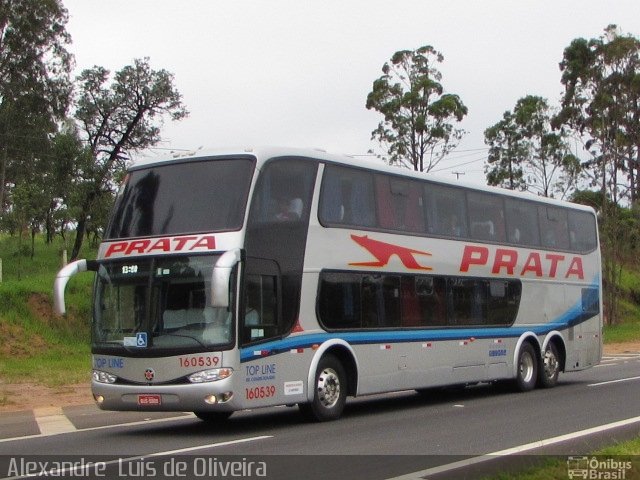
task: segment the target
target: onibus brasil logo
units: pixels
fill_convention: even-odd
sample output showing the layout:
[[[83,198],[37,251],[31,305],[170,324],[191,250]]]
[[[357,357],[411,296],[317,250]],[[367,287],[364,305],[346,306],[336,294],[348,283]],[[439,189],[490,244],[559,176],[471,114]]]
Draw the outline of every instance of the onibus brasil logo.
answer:
[[[583,456],[569,456],[567,462],[567,471],[569,479],[579,478],[584,479],[613,480],[623,480],[627,478],[627,472],[631,472],[632,466],[632,461],[620,460],[609,458],[603,459],[603,458]]]

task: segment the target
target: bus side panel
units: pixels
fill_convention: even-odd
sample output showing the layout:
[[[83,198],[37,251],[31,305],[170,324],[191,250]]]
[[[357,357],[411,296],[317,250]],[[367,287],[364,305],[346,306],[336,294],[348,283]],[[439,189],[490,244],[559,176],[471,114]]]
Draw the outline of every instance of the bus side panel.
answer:
[[[565,371],[576,371],[592,367],[600,362],[602,349],[602,322],[600,302],[600,286],[597,281],[592,284],[564,284],[564,290],[566,298],[565,303],[567,312],[570,312],[571,319],[568,326],[562,331],[567,353],[565,365]]]
[[[307,381],[308,367],[313,357],[313,350],[310,348],[289,350],[275,355],[268,355],[261,357],[254,355],[252,359],[242,363],[238,373],[240,377],[237,383],[240,387],[236,393],[240,397],[236,399],[241,408],[254,408],[273,405],[293,404],[307,401]],[[243,351],[243,355],[256,353],[249,348]]]

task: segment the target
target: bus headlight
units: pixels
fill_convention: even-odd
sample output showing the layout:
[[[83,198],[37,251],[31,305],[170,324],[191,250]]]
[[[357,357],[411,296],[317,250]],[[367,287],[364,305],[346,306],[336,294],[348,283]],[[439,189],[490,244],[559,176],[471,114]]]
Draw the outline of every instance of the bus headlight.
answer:
[[[216,369],[211,369],[197,372],[188,376],[188,380],[192,383],[200,383],[211,382],[221,380],[227,378],[232,374],[233,370],[230,368],[218,368]]]
[[[116,382],[117,378],[116,376],[106,372],[95,370],[93,370],[92,373],[93,378],[96,382],[103,383],[112,384]]]

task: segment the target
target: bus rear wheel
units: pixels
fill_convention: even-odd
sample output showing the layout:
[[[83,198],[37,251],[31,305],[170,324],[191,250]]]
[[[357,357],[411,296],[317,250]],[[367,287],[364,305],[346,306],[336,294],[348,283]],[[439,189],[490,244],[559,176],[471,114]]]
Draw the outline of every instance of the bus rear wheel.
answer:
[[[231,416],[232,412],[212,412],[198,411],[194,412],[195,416],[201,420],[208,423],[224,423]]]
[[[341,416],[346,402],[347,386],[346,374],[344,368],[339,360],[332,355],[326,355],[321,358],[316,371],[314,379],[314,393],[313,400],[309,403],[299,405],[300,410],[304,416],[313,421],[328,421],[337,419]]]
[[[549,388],[554,387],[557,383],[560,371],[560,357],[555,343],[551,342],[547,346],[544,353],[540,367],[540,373],[539,377],[540,385],[544,388]]]
[[[535,351],[533,347],[529,342],[524,342],[521,347],[518,356],[516,382],[515,380],[516,387],[519,391],[524,392],[532,390],[536,386],[538,371],[538,363]]]

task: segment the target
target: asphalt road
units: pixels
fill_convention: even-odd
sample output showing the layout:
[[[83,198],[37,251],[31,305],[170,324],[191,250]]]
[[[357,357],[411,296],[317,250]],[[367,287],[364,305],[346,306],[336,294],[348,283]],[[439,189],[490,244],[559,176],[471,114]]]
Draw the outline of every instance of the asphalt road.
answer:
[[[516,468],[539,460],[541,455],[586,455],[600,445],[640,434],[640,355],[607,356],[601,365],[588,371],[563,375],[557,388],[518,394],[501,385],[481,385],[453,391],[434,390],[426,396],[405,392],[352,399],[348,402],[342,420],[320,424],[305,423],[296,408],[282,407],[235,413],[225,425],[207,425],[191,415],[103,412],[92,406],[64,408],[60,410],[0,414],[0,479],[47,472],[66,460],[65,469],[54,471],[58,477],[77,478],[189,478],[200,477],[376,479],[473,478],[488,472]]]

